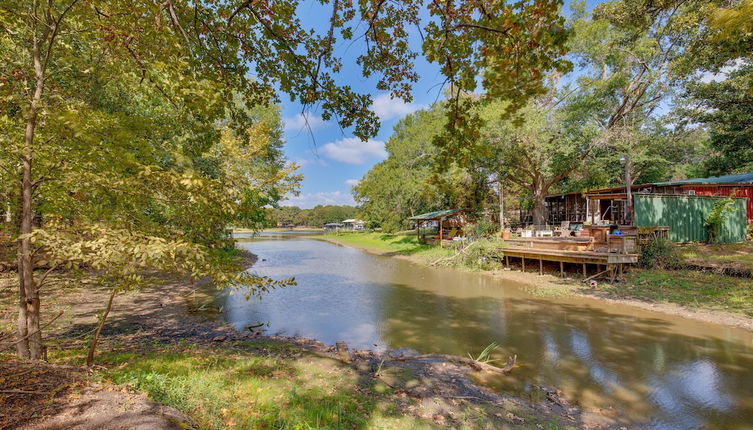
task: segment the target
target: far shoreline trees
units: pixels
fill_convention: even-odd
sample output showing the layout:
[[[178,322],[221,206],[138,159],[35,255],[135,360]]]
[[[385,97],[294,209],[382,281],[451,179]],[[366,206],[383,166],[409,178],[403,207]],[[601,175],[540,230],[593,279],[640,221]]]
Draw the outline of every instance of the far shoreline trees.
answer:
[[[309,209],[302,209],[296,206],[282,206],[275,208],[270,208],[266,209],[267,215],[267,227],[286,227],[290,226],[320,228],[327,223],[342,222],[343,220],[356,218],[360,210],[359,208],[347,205],[318,205]]]

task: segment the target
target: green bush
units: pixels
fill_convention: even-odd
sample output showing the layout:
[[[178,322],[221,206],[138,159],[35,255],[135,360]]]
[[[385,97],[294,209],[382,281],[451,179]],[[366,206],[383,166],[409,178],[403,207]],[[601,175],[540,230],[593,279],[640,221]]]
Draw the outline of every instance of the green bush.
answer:
[[[678,252],[675,244],[667,239],[655,239],[642,246],[641,252],[638,263],[640,267],[651,269],[657,268],[660,269],[677,269],[682,267],[682,259]]]
[[[716,243],[721,235],[722,233],[724,222],[729,215],[737,211],[733,197],[734,193],[733,193],[728,197],[717,201],[705,220],[704,225],[707,231],[708,237],[708,241],[711,243]]]

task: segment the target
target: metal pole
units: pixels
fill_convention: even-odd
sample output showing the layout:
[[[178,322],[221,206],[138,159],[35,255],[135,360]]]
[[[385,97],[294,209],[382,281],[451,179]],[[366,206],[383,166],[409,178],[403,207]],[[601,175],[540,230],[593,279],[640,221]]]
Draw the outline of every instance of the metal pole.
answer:
[[[439,243],[440,247],[443,247],[443,224],[443,218],[440,218],[439,221]]]
[[[626,194],[625,221],[630,220],[630,224],[632,224],[632,180],[630,171],[631,167],[631,160],[628,154],[624,155],[625,163],[625,174]]]
[[[504,194],[503,187],[501,181],[498,184],[499,211],[499,213],[500,231],[504,231],[505,227],[504,216]]]

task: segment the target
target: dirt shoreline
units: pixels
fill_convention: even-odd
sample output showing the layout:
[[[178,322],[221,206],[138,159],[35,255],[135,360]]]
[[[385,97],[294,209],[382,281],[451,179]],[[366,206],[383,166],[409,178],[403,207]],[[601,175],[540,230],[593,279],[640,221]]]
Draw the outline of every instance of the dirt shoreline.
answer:
[[[716,324],[753,331],[753,319],[727,312],[695,309],[689,309],[676,304],[651,302],[634,299],[623,298],[589,288],[578,279],[563,279],[553,275],[523,272],[512,270],[478,271],[478,273],[499,279],[517,282],[529,285],[534,288],[553,290],[567,288],[563,293],[614,304],[629,306],[658,313],[680,317],[708,323]],[[397,253],[383,252],[377,249],[341,242],[334,238],[322,237],[315,238],[342,246],[346,246],[362,250],[375,255],[399,258],[420,265],[428,266],[430,262],[423,259]]]

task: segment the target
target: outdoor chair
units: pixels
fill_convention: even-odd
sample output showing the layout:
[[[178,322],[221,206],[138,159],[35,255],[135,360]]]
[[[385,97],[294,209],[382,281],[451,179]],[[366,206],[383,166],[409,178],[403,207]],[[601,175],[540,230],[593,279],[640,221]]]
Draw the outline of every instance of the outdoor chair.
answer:
[[[560,237],[565,236],[569,236],[570,234],[570,221],[562,221],[561,226],[558,228],[554,230],[555,235]]]

